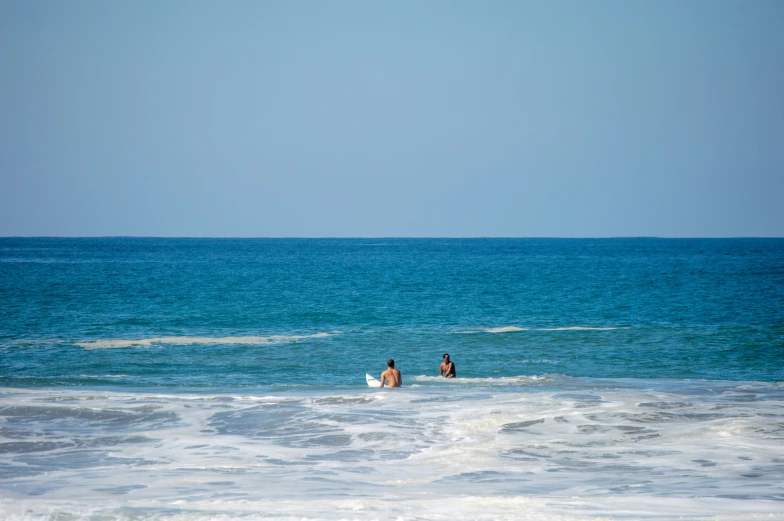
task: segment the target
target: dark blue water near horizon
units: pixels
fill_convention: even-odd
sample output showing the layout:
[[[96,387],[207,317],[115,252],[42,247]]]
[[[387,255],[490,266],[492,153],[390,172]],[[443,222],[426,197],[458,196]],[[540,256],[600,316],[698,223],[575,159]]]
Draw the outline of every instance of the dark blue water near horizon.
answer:
[[[0,385],[16,387],[89,386],[148,388],[272,388],[364,385],[364,372],[380,373],[387,358],[394,357],[405,375],[435,375],[442,352],[449,351],[462,378],[501,378],[528,375],[563,375],[567,377],[784,381],[784,239],[308,239],[0,238]]]

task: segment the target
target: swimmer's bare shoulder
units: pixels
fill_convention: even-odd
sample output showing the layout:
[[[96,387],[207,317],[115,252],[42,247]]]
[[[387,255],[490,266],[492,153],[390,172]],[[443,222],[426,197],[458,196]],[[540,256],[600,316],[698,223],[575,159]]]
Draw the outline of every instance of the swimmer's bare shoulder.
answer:
[[[397,388],[402,386],[402,376],[399,370],[393,368],[389,368],[381,374],[380,382],[381,382],[380,386],[383,387],[386,381],[388,388]]]

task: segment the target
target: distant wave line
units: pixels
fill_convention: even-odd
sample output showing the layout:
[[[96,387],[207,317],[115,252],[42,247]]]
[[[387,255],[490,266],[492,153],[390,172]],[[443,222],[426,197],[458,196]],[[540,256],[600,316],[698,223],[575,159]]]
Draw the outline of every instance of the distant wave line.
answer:
[[[177,336],[140,339],[110,339],[80,342],[74,344],[87,349],[105,349],[135,347],[149,347],[160,344],[177,345],[222,344],[232,344],[261,345],[292,342],[314,338],[322,338],[334,335],[339,333],[327,333],[323,332],[310,335],[282,335],[258,336],[199,337]]]
[[[570,378],[559,374],[543,374],[541,375],[528,375],[510,376],[488,377],[463,377],[451,379],[436,376],[422,375],[413,376],[412,380],[416,382],[423,383],[429,382],[433,383],[438,382],[445,382],[451,384],[479,384],[502,385],[535,385],[551,383],[557,379],[566,379]]]
[[[503,333],[507,332],[526,331],[530,329],[526,328],[523,328],[515,326],[507,326],[503,327],[500,327],[484,329],[483,331],[489,333]]]
[[[609,327],[595,327],[575,326],[570,327],[544,328],[535,329],[533,330],[544,331],[584,331],[601,331],[623,329],[627,329],[629,328]]]
[[[594,326],[578,326],[558,327],[536,328],[513,326],[502,326],[504,327],[483,328],[455,331],[452,333],[459,334],[492,333],[491,334],[515,332],[528,331],[605,331],[623,329],[630,329],[627,327],[616,327]]]

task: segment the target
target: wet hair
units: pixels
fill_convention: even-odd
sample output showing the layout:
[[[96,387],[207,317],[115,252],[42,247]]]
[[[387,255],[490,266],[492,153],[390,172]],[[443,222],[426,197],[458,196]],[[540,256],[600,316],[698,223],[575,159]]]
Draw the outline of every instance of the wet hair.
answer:
[[[443,356],[443,358],[448,358],[449,356],[449,354],[448,353],[444,353]]]
[[[393,359],[389,359],[387,362],[388,367],[393,368],[394,368],[395,363]]]

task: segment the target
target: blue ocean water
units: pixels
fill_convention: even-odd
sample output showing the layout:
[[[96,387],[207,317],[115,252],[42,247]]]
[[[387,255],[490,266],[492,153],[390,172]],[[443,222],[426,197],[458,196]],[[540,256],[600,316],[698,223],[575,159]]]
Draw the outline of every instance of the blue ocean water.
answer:
[[[192,387],[321,386],[364,385],[364,371],[380,372],[390,357],[408,374],[436,374],[441,353],[449,351],[463,376],[478,377],[561,374],[569,376],[784,381],[784,239],[699,240],[631,239],[579,240],[539,239],[358,239],[354,240],[242,239],[0,239],[0,346],[3,362],[0,384],[15,386],[87,385]],[[103,348],[106,341],[166,338],[174,342],[154,341],[145,349]],[[259,337],[246,343],[226,337]]]
[[[419,519],[522,519],[578,521],[602,519],[701,520],[784,519],[784,240],[780,239],[286,239],[0,238],[0,518],[11,520]],[[403,374],[402,390],[370,389],[364,373],[378,375],[392,357]],[[436,378],[444,351],[456,362],[458,379]]]

